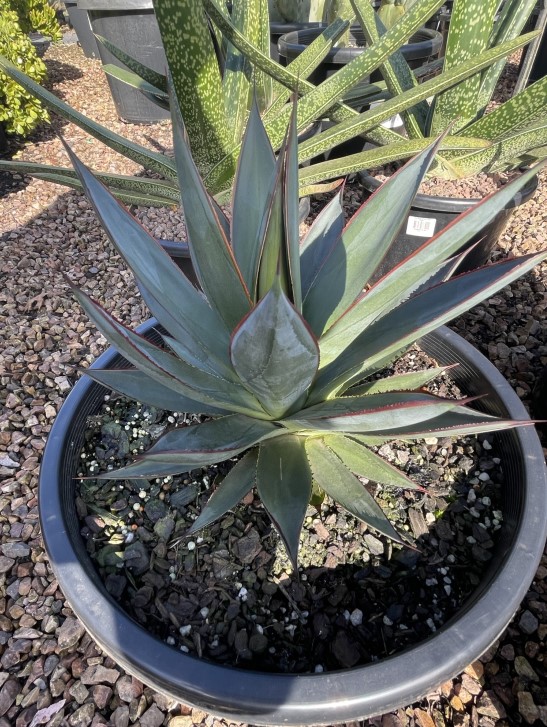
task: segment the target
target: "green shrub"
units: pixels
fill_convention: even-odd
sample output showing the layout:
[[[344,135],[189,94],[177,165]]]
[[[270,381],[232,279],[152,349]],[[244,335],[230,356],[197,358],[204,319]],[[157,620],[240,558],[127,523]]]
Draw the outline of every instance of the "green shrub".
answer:
[[[39,57],[29,38],[27,33],[34,29],[53,37],[60,30],[54,16],[55,26],[49,21],[47,13],[40,13],[44,7],[50,8],[46,3],[33,0],[0,0],[0,54],[7,58],[22,71],[39,83],[46,77],[46,66]],[[7,133],[26,135],[32,131],[39,121],[49,119],[48,114],[39,101],[8,76],[0,71],[0,122]],[[20,12],[23,13],[23,23],[20,22]]]
[[[17,13],[21,30],[26,34],[35,31],[49,37],[54,41],[58,41],[62,39],[62,33],[58,22],[57,22],[55,10],[46,0],[7,0],[7,5]],[[4,4],[4,0],[0,0],[0,5]]]

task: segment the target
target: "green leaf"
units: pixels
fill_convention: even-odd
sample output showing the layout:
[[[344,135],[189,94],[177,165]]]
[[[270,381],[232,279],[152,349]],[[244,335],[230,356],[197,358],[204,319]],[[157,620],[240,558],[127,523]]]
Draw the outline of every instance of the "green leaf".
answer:
[[[227,410],[190,399],[175,392],[171,389],[159,383],[143,372],[136,369],[113,369],[109,370],[91,369],[86,369],[84,373],[104,386],[128,397],[149,405],[168,411],[204,414],[228,414]]]
[[[234,508],[248,493],[256,483],[258,450],[254,448],[247,453],[229,472],[212,495],[198,517],[185,535],[190,535],[212,523],[228,511]]]
[[[423,151],[429,146],[436,141],[438,137],[428,137],[424,139],[405,140],[374,148],[361,152],[322,162],[314,163],[300,169],[299,177],[300,183],[300,192],[312,185],[334,178],[387,164],[391,162],[410,158]],[[492,146],[488,140],[476,138],[459,136],[446,136],[442,142],[440,150],[457,150],[457,153],[470,153],[477,150],[483,150]],[[437,173],[438,164],[434,170]]]
[[[92,136],[98,139],[108,147],[134,161],[146,168],[156,172],[163,176],[172,179],[176,178],[176,168],[173,160],[162,154],[151,151],[145,147],[130,141],[93,121],[77,111],[32,80],[4,58],[0,56],[0,69],[35,97],[41,101],[49,108],[63,118],[74,123]]]
[[[297,103],[295,98],[293,105],[293,111],[289,126],[284,158],[284,172],[282,177],[283,193],[283,204],[284,208],[283,217],[285,232],[284,238],[286,249],[287,266],[289,275],[290,297],[297,311],[302,313],[302,300],[299,237],[299,195],[298,190],[299,182],[297,129],[296,125]]]
[[[397,267],[380,280],[349,309],[332,327],[320,341],[321,366],[325,367],[347,347],[349,341],[356,339],[374,321],[386,313],[394,309],[410,295],[420,283],[465,245],[483,226],[487,225],[524,185],[539,172],[539,167],[528,171],[459,216],[457,220],[428,240],[405,260],[404,264]]]
[[[194,0],[155,0],[154,7],[174,89],[188,135],[193,156],[202,175],[227,154],[229,141],[219,67],[214,45],[201,2]]]
[[[149,98],[151,97],[156,104],[163,108],[169,108],[169,99],[167,93],[150,84],[138,75],[132,72],[112,64],[107,64],[102,67],[106,74],[122,82],[123,83],[140,91]]]
[[[260,422],[250,418],[232,415],[172,430],[163,435],[146,454],[142,455],[129,465],[123,468],[101,474],[98,479],[125,479],[173,475],[220,462],[236,456],[261,440],[279,436],[283,431],[268,422]]]
[[[363,485],[349,470],[336,454],[321,440],[314,438],[306,438],[306,450],[314,478],[322,489],[354,516],[379,532],[399,543],[404,543],[379,506]]]
[[[514,162],[513,166],[517,166],[519,157],[535,147],[541,147],[547,143],[547,120],[544,116],[541,120],[537,121],[528,128],[514,131],[487,149],[468,154],[450,162],[456,165],[459,173],[463,175],[476,173],[482,170],[489,172],[491,165],[497,166]]]
[[[252,105],[239,160],[235,181],[232,202],[232,242],[235,258],[253,301],[257,298],[256,284],[261,242],[259,233],[272,187],[272,180],[275,169],[275,157],[261,121],[255,100]]]
[[[139,61],[118,47],[106,38],[98,34],[94,34],[97,39],[111,54],[126,66],[135,74],[152,86],[163,92],[167,95],[167,79],[165,75],[157,72]],[[103,70],[106,70],[106,66],[103,66]]]
[[[418,85],[418,81],[409,67],[400,49],[380,66],[380,71],[386,82],[387,88],[391,95],[395,96]],[[357,16],[363,30],[367,42],[370,46],[379,41],[381,36],[385,34],[386,30],[377,14],[370,4],[364,3],[357,9]],[[424,138],[429,107],[427,102],[423,101],[415,107],[403,113],[403,117],[409,138],[414,139]]]
[[[205,188],[186,141],[180,115],[173,98],[172,111],[175,155],[181,187],[181,195],[192,263],[199,282],[209,302],[222,318],[229,330],[233,329],[250,308],[251,300],[235,259],[233,250],[227,237],[226,223],[221,218],[222,213]]]
[[[495,48],[484,52],[471,60],[461,63],[450,70],[421,83],[417,88],[410,90],[371,109],[339,123],[299,145],[299,162],[310,159],[342,142],[369,131],[394,115],[410,108],[420,101],[436,95],[442,91],[477,73],[501,58],[505,57],[531,40],[537,34],[529,33],[515,40],[506,42]],[[307,97],[300,102],[301,109]],[[396,25],[384,38],[396,28]]]
[[[458,276],[412,297],[365,329],[335,360],[320,371],[313,389],[313,400],[323,399],[342,385],[364,364],[369,366],[406,346],[485,299],[530,270],[547,257],[547,251],[504,261]]]
[[[247,119],[249,104],[251,97],[251,79],[252,69],[246,57],[229,42],[226,53],[226,61],[222,81],[222,90],[224,98],[226,113],[226,128],[228,136],[228,143],[232,146],[241,140]],[[256,4],[255,0],[244,2],[237,1],[233,3],[231,17],[235,25],[244,35],[248,36],[251,26],[250,19],[256,20],[254,13]]]
[[[462,401],[441,398],[428,394],[416,392],[397,392],[359,396],[347,396],[330,399],[319,404],[313,405],[285,418],[282,422],[306,431],[339,431],[365,433],[369,431],[383,431],[404,426],[411,426],[435,417],[446,411],[462,405]]]
[[[310,500],[312,487],[311,472],[301,438],[290,435],[260,443],[257,472],[257,490],[265,508],[284,542],[294,569],[297,570],[297,560],[300,534],[306,510]]]
[[[344,214],[342,204],[342,190],[317,214],[301,245],[300,249],[301,259],[301,270],[302,292],[305,298],[313,281],[321,268],[325,263],[331,250],[342,233],[344,226]]]
[[[514,1],[501,3],[499,10],[499,18],[495,23],[493,31],[489,41],[489,46],[491,47],[516,37],[520,34],[525,26],[530,15],[537,3],[537,0],[512,0]],[[477,99],[477,111],[482,113],[489,103],[498,84],[499,78],[505,66],[505,62],[501,61],[493,65],[482,74],[479,92]]]
[[[347,225],[311,284],[304,300],[304,315],[315,334],[319,336],[340,317],[359,295],[392,245],[410,210],[411,204],[439,146],[440,140],[437,141],[399,170],[372,195],[360,208]]]
[[[452,9],[445,55],[444,71],[449,70],[463,61],[473,60],[481,53],[487,49],[499,0],[480,0],[482,1],[456,0]],[[476,118],[478,97],[481,79],[478,74],[466,81],[436,97],[431,122],[431,133],[436,134],[445,129],[450,123],[454,123],[454,130],[460,129]]]
[[[161,384],[177,392],[194,400],[254,416],[260,419],[267,418],[257,400],[242,387],[230,383],[196,368],[151,343],[142,336],[130,330],[118,322],[83,292],[71,285],[73,293],[88,316],[113,346],[132,364]]]
[[[274,418],[281,418],[308,390],[316,374],[319,362],[318,346],[306,324],[277,284],[266,295],[242,322],[233,334],[230,353],[234,368],[243,383],[258,399],[266,411]]]
[[[410,490],[418,490],[422,489],[397,468],[388,463],[368,448],[352,438],[340,435],[328,435],[323,441],[342,461],[351,472],[360,477],[364,477],[375,482],[394,487]]]
[[[194,342],[197,351],[203,350],[205,359],[210,358],[222,368],[226,369],[229,337],[221,319],[162,248],[126,210],[112,197],[108,191],[90,172],[67,146],[68,152],[85,191],[92,204],[107,235],[134,273],[141,286],[142,295],[148,295],[147,300],[158,302],[168,300],[171,319],[176,322],[176,329],[170,332],[177,337],[182,337],[181,330],[185,330],[190,340]],[[173,325],[168,321],[168,328],[173,330]]]
[[[525,89],[485,115],[478,121],[461,131],[461,136],[472,136],[497,141],[501,139],[504,135],[527,126],[531,122],[541,115],[545,115],[547,104],[547,76],[529,86]]]
[[[358,386],[352,387],[347,393],[354,396],[401,391],[416,390],[425,386],[450,368],[448,367],[436,367],[420,371],[412,371],[407,373],[394,375],[364,383]]]

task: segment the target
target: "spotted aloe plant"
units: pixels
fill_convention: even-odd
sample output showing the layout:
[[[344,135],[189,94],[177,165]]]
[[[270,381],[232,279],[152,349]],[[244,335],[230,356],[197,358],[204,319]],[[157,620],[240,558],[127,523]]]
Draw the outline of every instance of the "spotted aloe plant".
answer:
[[[268,3],[264,0],[233,0],[231,15],[222,0],[155,0],[154,5],[167,57],[172,84],[182,112],[192,152],[208,191],[218,199],[228,199],[242,146],[242,136],[247,122],[252,88],[256,88],[265,128],[275,150],[280,149],[290,113],[289,96],[296,91],[301,97],[296,124],[300,133],[326,115],[336,123],[330,130],[297,145],[300,163],[328,151],[346,139],[363,134],[380,148],[302,168],[299,175],[300,194],[308,194],[341,175],[423,151],[435,137],[418,130],[405,139],[379,125],[395,113],[423,114],[424,99],[438,95],[500,62],[531,39],[534,34],[518,37],[502,35],[489,47],[415,88],[410,81],[398,90],[384,81],[366,87],[367,100],[390,97],[387,102],[361,114],[343,102],[359,83],[378,67],[383,68],[401,45],[441,6],[444,0],[418,0],[390,30],[376,40],[357,57],[317,87],[306,80],[345,31],[351,13],[361,21],[372,11],[369,0],[349,0],[337,4],[344,16],[335,19],[313,43],[286,68],[269,58]],[[100,177],[120,200],[132,203],[162,206],[176,205],[179,195],[175,165],[171,157],[129,141],[78,112],[26,76],[0,56],[0,70],[42,101],[47,107],[77,125],[109,147],[155,173],[153,178],[102,173]],[[167,77],[140,64],[108,43],[108,47],[130,70],[108,70],[164,105],[168,105]],[[0,168],[28,174],[69,186],[81,186],[72,168],[0,160]],[[488,151],[491,141],[467,133],[445,138],[446,159],[450,148],[456,155]]]
[[[500,5],[499,0],[454,0],[442,72],[437,78],[420,84],[399,51],[379,67],[392,98],[380,107],[365,112],[335,129],[330,129],[304,144],[301,153],[303,158],[313,157],[317,151],[332,143],[334,134],[340,140],[351,138],[357,130],[366,134],[372,125],[396,113],[403,116],[404,132],[383,129],[383,139],[376,139],[381,148],[372,153],[366,152],[353,160],[357,166],[377,166],[394,160],[399,149],[399,159],[407,158],[412,154],[400,145],[406,140],[417,143],[449,128],[453,134],[474,141],[478,148],[471,150],[463,147],[440,153],[432,173],[437,176],[454,179],[476,175],[480,172],[497,172],[510,170],[547,156],[547,77],[540,79],[501,104],[493,98],[506,60],[499,59],[483,70],[447,88],[437,83],[448,74],[450,78],[456,69],[475,63],[495,50],[517,41],[536,3],[535,0],[506,0]],[[368,3],[355,2],[356,13],[368,43],[376,44],[388,34]],[[399,27],[408,13],[418,11],[424,0],[416,0],[400,21],[395,23],[390,32]],[[310,170],[309,182],[313,182],[314,172]],[[533,33],[519,38],[533,39]]]
[[[148,451],[123,468],[99,475],[106,479],[166,477],[230,459],[239,458],[190,529],[192,533],[216,520],[255,487],[296,565],[302,521],[313,491],[327,494],[375,530],[402,543],[403,539],[359,478],[395,488],[414,489],[418,486],[374,452],[374,445],[387,440],[476,433],[521,425],[473,410],[468,399],[446,399],[428,392],[424,386],[442,371],[437,368],[381,378],[380,372],[396,355],[418,339],[533,268],[547,252],[507,260],[446,281],[459,257],[458,250],[498,212],[533,172],[528,173],[459,218],[372,286],[366,284],[394,240],[422,178],[438,150],[439,141],[422,152],[381,187],[345,225],[339,194],[325,206],[303,240],[299,241],[298,210],[298,176],[295,105],[285,143],[276,159],[255,105],[252,109],[238,165],[230,221],[206,190],[193,161],[179,114],[174,114],[174,146],[192,261],[201,290],[196,289],[151,236],[70,151],[74,168],[107,234],[136,277],[145,302],[164,330],[163,345],[156,345],[118,322],[79,288],[73,292],[92,321],[129,362],[129,369],[88,371],[91,378],[123,394],[163,409],[209,415],[203,423],[173,428],[158,439]]]

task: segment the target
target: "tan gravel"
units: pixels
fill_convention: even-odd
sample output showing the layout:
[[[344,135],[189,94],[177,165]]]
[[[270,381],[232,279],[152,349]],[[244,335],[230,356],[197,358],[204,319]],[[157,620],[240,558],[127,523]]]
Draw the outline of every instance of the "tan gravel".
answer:
[[[0,383],[4,408],[0,416],[0,528],[0,727],[27,727],[40,710],[50,709],[49,725],[168,725],[172,727],[227,724],[200,711],[172,703],[130,677],[98,649],[76,621],[52,575],[39,534],[36,489],[41,454],[50,426],[66,395],[78,377],[78,368],[89,364],[105,347],[105,342],[68,294],[63,272],[95,296],[125,322],[135,324],[146,316],[133,281],[110,247],[83,196],[56,185],[28,178],[16,180],[0,173],[1,312]],[[547,560],[546,556],[519,613],[498,643],[483,658],[422,702],[365,723],[384,727],[460,725],[508,727],[515,724],[547,724],[547,692],[544,679],[547,629]],[[537,375],[547,363],[546,266],[540,268],[455,322],[453,326],[495,362],[527,405]],[[169,123],[135,127],[117,120],[99,62],[85,59],[77,46],[51,47],[46,56],[52,90],[83,112],[136,141],[169,149]],[[497,256],[528,253],[546,247],[547,187],[544,173],[534,198],[516,213],[501,240]],[[61,132],[82,159],[96,169],[122,173],[137,173],[137,166],[110,151],[72,125],[54,119],[53,130]],[[66,165],[63,147],[50,128],[43,128],[22,146],[13,145],[18,158]],[[180,239],[185,229],[178,211],[138,209],[136,213],[153,234]],[[347,188],[351,204],[361,200],[358,187]]]

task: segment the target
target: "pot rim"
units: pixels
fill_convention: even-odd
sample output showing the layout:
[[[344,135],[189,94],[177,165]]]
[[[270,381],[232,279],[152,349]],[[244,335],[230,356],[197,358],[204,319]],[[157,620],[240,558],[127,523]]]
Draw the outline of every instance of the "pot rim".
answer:
[[[128,672],[178,700],[197,705],[209,712],[258,725],[333,724],[382,713],[411,702],[463,670],[498,638],[521,602],[535,574],[547,532],[547,479],[543,451],[533,427],[516,428],[510,432],[522,454],[520,458],[526,483],[520,515],[500,568],[480,585],[458,614],[429,638],[395,656],[352,669],[315,674],[275,674],[242,670],[210,663],[166,645],[133,621],[106,591],[80,539],[72,492],[69,506],[59,487],[64,447],[74,447],[70,427],[84,397],[98,385],[84,375],[70,393],[58,415],[49,436],[41,467],[39,507],[42,531],[51,565],[67,600],[92,637]],[[443,327],[421,340],[426,350],[429,344],[450,352],[450,358],[460,360],[461,373],[478,379],[478,371],[487,377],[483,385],[499,396],[500,406],[513,419],[528,419],[526,410],[508,383],[488,360],[459,335]],[[119,354],[111,347],[92,366],[104,368]],[[157,323],[152,319],[138,328],[141,333],[151,330]]]
[[[437,54],[441,49],[443,38],[441,33],[431,28],[422,27],[412,35],[408,42],[401,47],[401,51],[407,61],[417,59],[426,58]],[[285,57],[292,57],[303,52],[310,42],[320,35],[323,30],[329,26],[322,23],[315,27],[292,31],[280,36],[278,40],[278,47],[279,55]],[[346,64],[363,52],[366,46],[355,46],[353,47],[333,47],[323,59],[323,63]],[[358,25],[352,25],[349,31],[362,35],[362,28]],[[300,42],[301,37],[308,42]],[[412,41],[418,36],[418,40]]]

